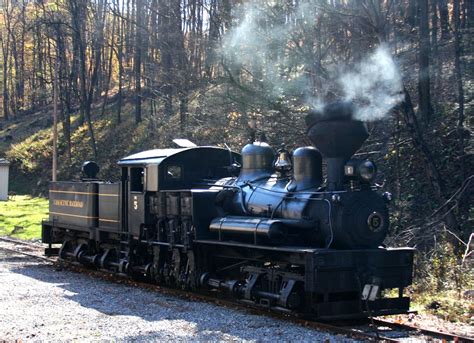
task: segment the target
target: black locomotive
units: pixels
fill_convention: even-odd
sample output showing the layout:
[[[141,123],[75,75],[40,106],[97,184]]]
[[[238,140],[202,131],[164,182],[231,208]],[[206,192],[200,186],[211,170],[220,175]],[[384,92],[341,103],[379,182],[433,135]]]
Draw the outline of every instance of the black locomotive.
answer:
[[[291,154],[283,148],[276,153],[266,142],[255,142],[244,147],[241,155],[219,147],[197,147],[151,150],[129,156],[119,161],[121,181],[112,183],[95,179],[96,165],[92,163],[83,165],[87,177],[80,182],[54,182],[50,188],[50,218],[42,224],[42,240],[49,245],[46,255],[58,254],[60,258],[168,285],[192,290],[220,289],[246,302],[280,310],[309,314],[324,320],[364,317],[371,315],[403,313],[409,311],[409,298],[403,296],[403,291],[412,281],[413,250],[408,248],[386,248],[381,246],[390,224],[386,203],[391,199],[389,193],[382,194],[373,181],[376,169],[372,162],[350,158],[368,137],[365,124],[352,119],[352,104],[339,103],[326,106],[323,111],[307,115],[308,137],[315,147],[300,147]],[[326,180],[323,179],[323,156],[326,163]],[[392,288],[398,290],[395,296],[386,296]],[[59,250],[51,245],[58,243],[63,244]]]

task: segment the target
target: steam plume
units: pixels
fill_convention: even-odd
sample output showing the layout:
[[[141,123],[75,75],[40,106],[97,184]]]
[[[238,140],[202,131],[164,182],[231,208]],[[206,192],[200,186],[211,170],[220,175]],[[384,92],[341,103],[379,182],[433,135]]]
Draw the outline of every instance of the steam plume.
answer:
[[[372,121],[384,118],[393,107],[403,100],[402,89],[402,81],[401,76],[387,46],[381,45],[367,58],[357,64],[352,71],[347,71],[338,77],[338,82],[342,89],[344,94],[344,100],[355,102],[356,108],[355,119],[366,121]]]
[[[302,14],[302,5],[293,9],[292,17],[285,14],[284,6],[276,2],[255,0],[239,6],[238,11],[239,23],[224,35],[220,52],[225,61],[224,63],[233,71],[237,72],[242,68],[247,79],[257,87],[265,88],[271,97],[277,98],[283,96],[302,95],[307,90],[309,85],[304,74],[304,58],[298,52],[297,41],[302,29],[310,25],[316,16],[315,10]]]
[[[305,102],[317,109],[325,105],[324,90],[318,89],[320,97],[315,98],[308,73],[308,67],[315,63],[311,51],[312,42],[305,42],[314,32],[314,26],[320,13],[317,5],[311,1],[300,1],[298,6],[289,9],[277,1],[252,0],[240,6],[239,23],[224,35],[220,52],[229,70],[237,74],[244,70],[246,81],[266,91],[269,96],[279,99],[283,97],[304,99]],[[342,65],[324,65],[330,73],[324,77],[329,81],[323,86],[327,89],[336,90],[341,100],[352,101],[355,105],[355,120],[372,121],[384,118],[393,107],[404,98],[401,96],[402,82],[400,74],[387,46],[381,45],[370,56],[351,67]]]

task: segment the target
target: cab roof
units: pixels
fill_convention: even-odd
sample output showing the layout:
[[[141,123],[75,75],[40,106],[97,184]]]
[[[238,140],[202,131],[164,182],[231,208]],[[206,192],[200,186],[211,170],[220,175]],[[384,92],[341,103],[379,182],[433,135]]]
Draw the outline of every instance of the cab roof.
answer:
[[[183,157],[191,152],[199,154],[213,153],[225,151],[225,152],[229,153],[228,149],[212,146],[198,146],[200,147],[180,148],[175,148],[157,149],[149,150],[133,154],[123,158],[118,161],[118,165],[124,166],[129,165],[139,165],[160,164],[168,158],[172,156],[179,158],[181,154]],[[233,155],[237,153],[232,152]]]

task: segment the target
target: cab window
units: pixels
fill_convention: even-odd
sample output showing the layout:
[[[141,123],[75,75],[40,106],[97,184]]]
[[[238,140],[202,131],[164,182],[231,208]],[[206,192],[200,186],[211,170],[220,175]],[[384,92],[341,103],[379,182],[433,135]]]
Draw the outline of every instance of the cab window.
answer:
[[[130,169],[130,191],[135,192],[143,192],[144,188],[144,168],[133,167],[131,168]]]
[[[181,166],[173,165],[169,165],[171,166],[167,166],[166,171],[166,178],[174,180],[178,180],[181,179],[182,175],[182,170]]]

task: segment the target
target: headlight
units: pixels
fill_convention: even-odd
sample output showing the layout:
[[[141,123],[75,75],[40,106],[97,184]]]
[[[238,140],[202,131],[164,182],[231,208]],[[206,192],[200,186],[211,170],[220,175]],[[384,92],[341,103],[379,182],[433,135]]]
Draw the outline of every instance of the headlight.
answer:
[[[392,201],[393,197],[391,193],[389,192],[384,192],[383,194],[383,198],[386,203],[390,203]]]
[[[370,161],[366,160],[359,164],[358,169],[358,175],[359,173],[361,179],[367,182],[371,181],[375,178],[376,174],[376,167],[374,163]]]

